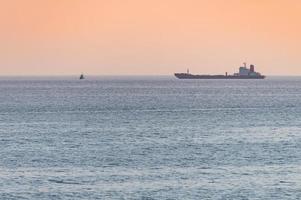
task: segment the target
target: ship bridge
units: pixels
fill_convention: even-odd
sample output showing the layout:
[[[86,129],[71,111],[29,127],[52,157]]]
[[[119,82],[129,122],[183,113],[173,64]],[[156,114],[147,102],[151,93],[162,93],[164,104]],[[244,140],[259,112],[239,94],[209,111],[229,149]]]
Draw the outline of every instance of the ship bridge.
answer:
[[[243,67],[242,65],[239,69],[239,71],[238,75],[241,76],[256,76],[260,75],[259,73],[255,72],[255,66],[251,64],[249,69],[248,67],[247,69],[247,65],[245,62]]]

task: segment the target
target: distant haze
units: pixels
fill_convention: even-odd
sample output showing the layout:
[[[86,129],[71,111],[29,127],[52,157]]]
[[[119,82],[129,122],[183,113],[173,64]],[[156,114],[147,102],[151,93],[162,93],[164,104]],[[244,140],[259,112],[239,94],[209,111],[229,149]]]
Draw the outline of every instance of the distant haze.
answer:
[[[0,5],[0,75],[64,75],[84,73],[94,75],[166,75],[184,71],[189,68],[191,73],[224,74],[224,72],[233,73],[242,62],[253,63],[260,72],[270,75],[301,75],[301,11],[301,0],[296,0],[2,0]]]

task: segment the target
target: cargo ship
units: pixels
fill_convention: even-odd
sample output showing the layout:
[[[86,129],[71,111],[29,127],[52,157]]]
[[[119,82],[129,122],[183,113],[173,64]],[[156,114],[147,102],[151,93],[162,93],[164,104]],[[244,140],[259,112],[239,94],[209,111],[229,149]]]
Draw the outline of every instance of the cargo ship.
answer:
[[[250,67],[248,68],[246,63],[245,62],[243,67],[242,65],[239,69],[239,72],[232,75],[228,75],[227,71],[225,74],[226,75],[198,75],[190,74],[188,69],[186,73],[176,73],[174,74],[177,78],[182,79],[264,79],[267,77],[263,75],[262,75],[258,72],[255,71],[255,67],[254,65],[250,65]]]

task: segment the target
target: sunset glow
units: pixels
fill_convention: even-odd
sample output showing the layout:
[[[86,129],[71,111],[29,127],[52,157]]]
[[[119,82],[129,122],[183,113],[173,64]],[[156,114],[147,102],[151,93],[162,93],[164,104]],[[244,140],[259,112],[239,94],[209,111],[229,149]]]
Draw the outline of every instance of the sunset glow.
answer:
[[[1,0],[0,15],[0,75],[67,75],[78,74],[82,72],[92,75],[171,75],[175,72],[184,71],[189,67],[191,72],[221,74],[234,72],[242,62],[253,63],[263,74],[272,75],[301,75],[300,41],[301,29],[301,1],[296,0],[161,0],[17,0]]]

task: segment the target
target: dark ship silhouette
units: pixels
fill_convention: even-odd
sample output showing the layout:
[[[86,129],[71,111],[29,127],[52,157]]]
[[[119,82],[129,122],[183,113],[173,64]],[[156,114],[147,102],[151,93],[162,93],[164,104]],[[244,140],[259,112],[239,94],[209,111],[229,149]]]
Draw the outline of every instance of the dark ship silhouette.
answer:
[[[242,65],[239,69],[239,72],[232,75],[228,75],[227,71],[225,74],[226,75],[194,75],[189,73],[189,70],[187,70],[187,73],[176,73],[174,74],[177,78],[182,79],[263,79],[267,77],[263,75],[262,75],[258,72],[255,71],[255,67],[254,65],[250,65],[250,68],[247,68],[247,66],[245,62],[243,67]]]
[[[84,75],[82,73],[79,78],[81,80],[85,79]]]

